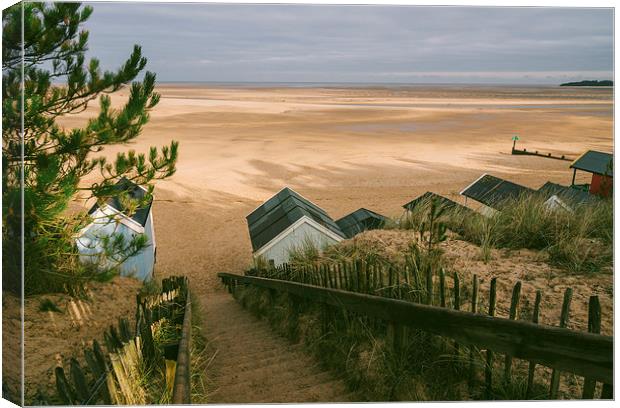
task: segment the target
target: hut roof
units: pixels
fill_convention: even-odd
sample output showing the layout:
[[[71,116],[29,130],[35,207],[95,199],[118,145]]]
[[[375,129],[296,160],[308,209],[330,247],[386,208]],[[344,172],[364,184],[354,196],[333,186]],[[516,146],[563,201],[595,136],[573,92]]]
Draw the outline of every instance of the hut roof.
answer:
[[[131,217],[127,216],[125,213],[126,208],[123,205],[119,197],[122,193],[126,193],[130,199],[142,200],[145,196],[147,192],[144,188],[123,177],[115,184],[114,189],[118,192],[118,196],[111,197],[104,203],[140,224],[141,226],[145,226],[152,204],[153,197],[150,197],[147,204],[135,211]],[[96,202],[88,213],[92,214],[100,207]]]
[[[383,227],[387,219],[386,217],[370,210],[363,208],[357,210],[337,220],[336,222],[347,238],[351,238],[356,235],[366,230],[378,229]]]
[[[613,176],[612,168],[613,162],[613,154],[601,152],[598,151],[588,150],[576,159],[569,167],[572,168],[596,174]]]
[[[526,194],[531,194],[534,190],[488,174],[484,174],[463,190],[461,194],[494,209],[499,209],[504,201],[511,199],[516,199],[520,196]]]
[[[306,216],[338,235],[344,238],[344,234],[338,226],[327,214],[324,210],[291,189],[286,187],[279,192],[256,209],[246,217],[248,224],[253,250],[256,251],[262,247],[305,215]]]
[[[426,203],[433,199],[439,200],[441,205],[446,208],[462,208],[467,210],[471,210],[470,209],[452,200],[438,194],[431,192],[427,192],[404,205],[402,207],[408,210],[413,210],[418,206],[422,204]]]
[[[599,199],[596,196],[584,191],[568,186],[563,186],[552,182],[548,182],[538,189],[538,192],[542,193],[545,198],[550,198],[555,195],[556,196],[568,204],[573,204],[577,205],[595,202]]]

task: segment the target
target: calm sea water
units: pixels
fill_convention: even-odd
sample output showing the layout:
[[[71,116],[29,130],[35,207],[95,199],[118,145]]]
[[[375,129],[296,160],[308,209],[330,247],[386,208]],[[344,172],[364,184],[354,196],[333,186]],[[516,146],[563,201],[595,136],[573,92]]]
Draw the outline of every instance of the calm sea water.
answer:
[[[303,88],[406,88],[425,88],[429,87],[446,88],[489,88],[504,87],[527,88],[560,88],[560,85],[546,84],[510,84],[506,83],[490,84],[469,84],[447,83],[380,83],[366,82],[362,83],[354,82],[217,82],[203,81],[199,82],[191,81],[158,81],[160,85],[192,86],[235,87],[269,88],[278,87]],[[605,87],[592,87],[595,88],[607,88]]]

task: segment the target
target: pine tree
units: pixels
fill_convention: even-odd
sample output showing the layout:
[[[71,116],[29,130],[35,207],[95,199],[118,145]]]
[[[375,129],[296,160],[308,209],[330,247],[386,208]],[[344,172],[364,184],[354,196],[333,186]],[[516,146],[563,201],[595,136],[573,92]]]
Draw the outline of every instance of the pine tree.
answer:
[[[160,150],[152,147],[148,156],[130,151],[118,154],[113,163],[98,155],[106,146],[127,143],[138,137],[149,118],[149,111],[159,102],[159,95],[154,92],[155,74],[147,71],[141,81],[135,80],[148,62],[137,45],[125,63],[115,71],[102,71],[96,57],[87,61],[85,54],[88,48],[88,32],[80,29],[92,12],[92,8],[78,3],[53,3],[25,2],[3,11],[3,135],[2,156],[3,218],[3,263],[5,288],[19,289],[20,273],[21,199],[22,171],[23,177],[25,293],[63,290],[73,283],[92,278],[91,272],[78,262],[74,236],[88,221],[86,213],[68,214],[67,207],[77,194],[103,201],[123,193],[113,186],[123,177],[146,187],[149,193],[143,200],[149,200],[153,190],[152,180],[170,177],[175,171],[178,143],[174,141]],[[64,128],[57,123],[59,118],[84,111],[98,97],[99,111],[83,128]],[[145,240],[138,236],[133,242],[111,239],[110,251],[134,253],[143,249]],[[126,103],[119,109],[112,108],[110,94],[127,86],[131,89]],[[84,177],[98,172],[98,183],[85,184]],[[141,203],[135,202],[127,208],[139,208]],[[22,16],[24,26],[22,55]],[[22,145],[22,120],[24,132]],[[24,85],[22,94],[22,71]]]

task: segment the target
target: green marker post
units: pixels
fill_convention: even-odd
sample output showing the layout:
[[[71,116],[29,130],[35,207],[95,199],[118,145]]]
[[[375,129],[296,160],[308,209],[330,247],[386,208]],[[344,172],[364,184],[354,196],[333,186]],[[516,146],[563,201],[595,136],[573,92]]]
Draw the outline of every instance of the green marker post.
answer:
[[[519,139],[518,135],[515,134],[512,138],[513,143],[513,147],[512,148],[513,152],[515,151],[516,143]]]

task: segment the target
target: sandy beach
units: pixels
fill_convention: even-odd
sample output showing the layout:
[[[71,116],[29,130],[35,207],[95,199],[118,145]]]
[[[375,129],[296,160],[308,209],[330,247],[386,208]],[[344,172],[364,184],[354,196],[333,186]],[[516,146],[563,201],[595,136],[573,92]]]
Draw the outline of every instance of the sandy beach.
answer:
[[[181,142],[177,174],[156,184],[154,211],[158,256],[157,275],[187,274],[198,292],[207,293],[217,285],[216,273],[222,271],[240,273],[251,263],[251,249],[245,216],[262,202],[285,186],[290,186],[325,209],[335,219],[362,206],[393,217],[399,215],[403,204],[428,190],[459,199],[458,191],[486,172],[535,188],[547,181],[570,184],[569,162],[538,157],[510,155],[512,135],[519,134],[518,147],[575,157],[588,148],[611,152],[613,141],[613,115],[612,90],[604,88],[432,86],[400,87],[231,87],[188,84],[159,84],[161,98],[141,136],[129,146],[118,146],[103,153],[111,157],[118,151],[134,150],[145,153],[149,146],[161,146],[173,139]],[[80,125],[97,110],[95,105],[81,114],[63,119],[65,126]],[[127,97],[127,89],[113,95],[113,104],[119,106]],[[587,182],[587,174],[582,174],[580,181]]]

